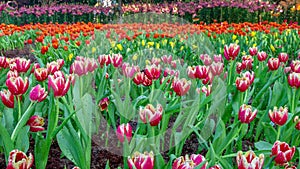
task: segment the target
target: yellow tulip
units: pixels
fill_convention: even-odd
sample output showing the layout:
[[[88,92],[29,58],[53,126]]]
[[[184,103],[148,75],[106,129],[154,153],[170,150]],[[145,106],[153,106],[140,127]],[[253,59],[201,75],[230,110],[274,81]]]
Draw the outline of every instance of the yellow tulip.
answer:
[[[73,58],[74,57],[73,53],[70,53],[68,57],[68,58],[70,62]]]
[[[271,43],[270,47],[273,53],[274,52],[275,52],[276,49],[275,48]]]
[[[223,38],[222,40],[222,44],[224,45],[225,44],[225,40]]]
[[[256,32],[252,31],[251,34],[252,37],[256,36]]]
[[[145,47],[145,41],[143,39],[141,43],[143,47],[144,45]]]
[[[146,65],[150,65],[152,63],[148,60],[149,59],[145,60]]]
[[[156,43],[156,49],[159,49],[160,48],[160,44],[158,43]]]
[[[138,59],[138,55],[136,53],[132,58],[132,60],[136,61]]]
[[[175,45],[175,43],[173,42],[169,42],[169,43],[172,48],[173,49]]]
[[[254,45],[253,43],[253,47],[256,47],[257,46],[256,42]]]
[[[181,46],[180,51],[183,51],[184,50],[184,46]]]
[[[92,47],[92,53],[95,53],[96,52],[96,48],[94,47]]]
[[[238,44],[239,42],[239,40],[236,40],[235,43]]]
[[[118,50],[122,51],[123,50],[123,46],[121,44],[117,44],[117,46]]]
[[[149,42],[147,43],[149,46],[153,46],[154,44],[154,42]]]
[[[232,40],[236,40],[237,38],[238,37],[234,34],[233,33]]]
[[[116,43],[114,42],[116,41],[111,41],[111,47],[114,48]]]

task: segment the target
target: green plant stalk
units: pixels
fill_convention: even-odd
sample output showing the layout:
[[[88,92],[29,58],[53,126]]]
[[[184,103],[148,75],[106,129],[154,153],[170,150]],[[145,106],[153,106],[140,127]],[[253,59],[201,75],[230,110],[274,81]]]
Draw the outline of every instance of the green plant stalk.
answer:
[[[292,100],[291,113],[295,114],[295,103],[297,102],[296,97],[296,89],[293,88],[292,90],[293,94]]]
[[[233,69],[234,61],[232,60],[230,60],[229,65],[230,63],[230,67],[228,79],[228,86],[231,86],[232,73]]]
[[[18,117],[17,121],[20,121],[21,115],[21,104],[20,97],[18,96],[16,96],[18,104]]]
[[[282,127],[278,125],[278,126],[277,134],[276,141],[279,140],[281,132],[281,129]]]

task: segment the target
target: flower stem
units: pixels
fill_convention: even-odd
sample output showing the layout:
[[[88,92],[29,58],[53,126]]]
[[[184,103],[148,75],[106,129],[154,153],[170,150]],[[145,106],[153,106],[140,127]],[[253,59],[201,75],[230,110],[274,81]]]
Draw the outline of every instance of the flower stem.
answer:
[[[17,97],[18,107],[18,119],[17,120],[19,121],[21,117],[21,106],[20,97],[19,96],[15,96]]]
[[[292,91],[293,93],[292,100],[291,113],[295,114],[295,109],[296,95],[296,91],[293,87]]]
[[[278,128],[276,140],[279,140],[281,132],[281,126],[278,126]]]

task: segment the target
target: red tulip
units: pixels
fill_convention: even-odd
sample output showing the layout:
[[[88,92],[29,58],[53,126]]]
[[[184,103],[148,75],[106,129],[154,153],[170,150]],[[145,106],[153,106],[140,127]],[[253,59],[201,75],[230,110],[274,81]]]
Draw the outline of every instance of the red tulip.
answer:
[[[280,62],[284,62],[284,63],[288,61],[289,57],[288,59],[288,54],[286,53],[280,53],[278,56]]]
[[[107,109],[109,104],[109,100],[106,96],[106,98],[101,99],[98,105],[98,107],[99,107],[101,111],[103,111]]]
[[[293,60],[290,65],[291,69],[293,72],[300,73],[300,60]]]
[[[258,51],[257,47],[251,47],[253,48],[249,48],[249,53],[251,56],[255,56],[256,55]]]
[[[161,60],[162,60],[164,64],[171,64],[172,60],[172,56],[171,55],[169,56],[166,55],[162,56]]]
[[[241,63],[242,62],[237,62],[236,65],[236,72],[239,74],[244,70],[246,69],[246,65]]]
[[[237,77],[236,82],[236,86],[239,91],[244,92],[249,88],[250,84],[250,82],[248,78],[246,77]]]
[[[9,65],[9,59],[5,58],[7,57],[1,56],[0,57],[0,69],[3,68],[7,68]]]
[[[212,85],[208,85],[207,87],[205,86],[202,87],[201,91],[207,96],[209,96],[211,93]]]
[[[30,67],[30,62],[31,64],[30,60],[24,59],[26,58],[20,58],[19,57],[12,59],[10,62],[10,70],[14,71],[15,70],[19,72],[19,73],[23,72],[27,72]]]
[[[242,74],[242,76],[247,78],[249,80],[250,84],[251,85],[252,85],[255,79],[255,77],[254,72],[251,72],[251,73],[248,71],[246,71],[246,72]]]
[[[187,70],[187,74],[190,79],[195,79],[196,77],[195,76],[196,70],[194,66],[193,67],[189,66],[188,66]]]
[[[274,107],[273,111],[271,110],[269,110],[269,117],[272,122],[276,124],[281,126],[285,124],[288,118],[288,111],[287,107],[284,107],[283,109],[282,105],[279,109],[276,107]]]
[[[205,157],[199,154],[193,154],[189,157],[187,154],[185,157],[182,156],[178,158],[173,162],[172,169],[193,169],[199,165],[203,162],[205,161]],[[207,162],[203,164],[200,169],[206,169],[207,165]]]
[[[146,65],[145,74],[148,78],[152,80],[156,80],[159,79],[159,78],[161,74],[161,70],[160,66],[150,65],[152,66],[147,66]]]
[[[37,86],[33,87],[31,91],[30,92],[30,100],[33,101],[42,102],[47,96],[48,92],[46,92],[44,88],[43,88],[38,84]]]
[[[269,70],[272,70],[273,71],[278,69],[280,65],[280,62],[278,58],[270,58],[268,61],[268,66]]]
[[[61,97],[65,95],[68,91],[70,87],[70,83],[72,78],[72,75],[68,75],[65,77],[63,73],[60,71],[58,71],[53,74],[55,75],[49,75],[48,78],[48,89],[50,92],[50,88],[52,89],[55,97]]]
[[[44,54],[48,51],[48,46],[42,46],[41,49],[41,54],[45,55]]]
[[[252,109],[251,105],[242,104],[244,105],[240,106],[238,117],[238,119],[239,119],[241,123],[249,123],[254,120],[255,116],[256,118],[257,110],[252,111]]]
[[[182,96],[186,94],[189,90],[191,85],[191,81],[187,81],[184,77],[183,79],[175,79],[172,84],[172,88],[174,91],[178,96]]]
[[[31,132],[35,132],[44,131],[45,130],[43,126],[44,124],[44,118],[41,117],[37,115],[32,116],[27,122],[27,126],[28,125],[30,126],[30,130]]]
[[[209,69],[213,76],[217,76],[221,75],[222,71],[223,73],[224,68],[224,64],[221,62],[216,62],[218,63],[214,62],[210,65]]]
[[[140,152],[135,152],[133,156],[132,157],[128,157],[128,165],[130,169],[136,168],[137,169],[153,169],[154,167],[154,157],[153,152],[148,153],[148,152],[143,153],[145,154],[138,153]]]
[[[22,77],[12,77],[6,80],[6,86],[7,86],[9,91],[14,95],[18,96],[22,95],[27,91],[29,84],[29,82],[27,76],[24,80]]]
[[[206,66],[201,66],[199,65],[195,67],[195,77],[199,79],[206,79],[206,78],[208,75],[208,70]]]
[[[19,74],[16,70],[12,71],[10,71],[12,70],[8,71],[7,75],[7,79],[12,78],[10,77],[15,77],[15,78],[19,76]]]
[[[275,157],[274,160],[276,164],[280,165],[284,165],[292,159],[294,155],[295,151],[295,146],[291,147],[286,143],[284,142],[276,141],[273,146],[272,148],[272,152],[271,156],[273,156]]]
[[[5,90],[4,88],[4,90],[0,92],[2,103],[9,108],[14,108],[14,94],[13,96],[9,90]]]
[[[294,119],[295,124],[296,122],[295,128],[298,130],[300,130],[300,121],[299,116],[296,116]]]
[[[123,143],[124,141],[124,139],[125,137],[128,141],[129,143],[132,137],[132,128],[130,124],[128,123],[125,124],[123,124],[119,125],[116,131],[118,139],[119,139],[119,141]]]
[[[262,154],[260,154],[258,158],[255,153],[251,150],[250,150],[243,155],[243,152],[241,151],[238,152],[236,159],[238,167],[238,169],[262,169],[264,162],[264,155]]]
[[[227,60],[231,61],[229,60],[236,60],[234,59],[238,56],[240,49],[239,45],[235,44],[230,44],[229,46],[225,45],[224,50],[224,56]]]
[[[293,72],[289,74],[288,77],[288,84],[292,87],[294,87],[299,88],[300,86],[300,73],[297,73]]]
[[[267,56],[266,52],[265,52],[261,51],[263,52],[258,52],[257,57],[259,61],[265,61],[267,59],[268,55]]]
[[[29,157],[23,152],[16,149],[10,152],[8,161],[8,165],[6,169],[30,169],[32,167],[34,160],[33,156],[30,152]]]
[[[34,72],[35,77],[37,81],[41,82],[47,79],[48,77],[48,70],[45,68],[37,68],[39,69],[35,69]]]
[[[112,60],[110,55],[101,55],[98,57],[98,61],[101,68],[105,65],[108,66],[110,63],[111,65],[111,60]]]
[[[114,67],[117,68],[121,66],[123,62],[123,58],[121,54],[113,54],[112,57],[112,62]]]
[[[35,70],[39,68],[40,68],[40,64],[38,63],[34,63],[30,72],[30,73],[34,73]]]
[[[252,69],[253,61],[253,60],[252,56],[248,55],[246,55],[242,57],[242,64],[244,67],[244,69],[249,69],[247,70]]]
[[[152,80],[147,77],[144,72],[138,72],[135,76],[133,80],[135,84],[139,85],[141,84],[145,86],[149,86],[152,85]]]
[[[161,120],[162,118],[163,108],[161,104],[158,104],[156,108],[151,104],[147,104],[145,108],[141,109],[143,108],[140,109],[139,114],[141,119],[145,124],[149,122],[151,126],[157,126]]]
[[[212,60],[210,56],[207,54],[201,54],[200,57],[200,59],[204,65],[208,66],[212,64]]]

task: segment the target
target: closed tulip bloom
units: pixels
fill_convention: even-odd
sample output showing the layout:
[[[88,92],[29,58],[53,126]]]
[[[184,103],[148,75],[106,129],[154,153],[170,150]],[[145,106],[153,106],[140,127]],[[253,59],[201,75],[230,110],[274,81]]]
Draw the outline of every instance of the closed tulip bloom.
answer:
[[[138,66],[133,66],[135,65],[130,66],[129,63],[123,63],[122,66],[122,72],[124,76],[128,78],[132,78],[137,72],[140,72],[140,70]]]
[[[48,74],[52,74],[51,75],[55,73],[55,72],[60,70],[61,67],[60,64],[55,61],[48,63],[47,64],[47,68]]]
[[[252,56],[248,55],[246,55],[242,57],[242,63],[244,66],[244,68],[249,70],[252,69],[253,65],[253,60]]]
[[[13,59],[10,62],[10,70],[15,70],[19,72],[19,73],[23,72],[23,73],[27,72],[30,67],[31,62],[29,62],[31,61],[24,58],[20,58],[18,57]]]
[[[195,67],[195,77],[199,79],[206,79],[206,78],[208,75],[208,70],[206,66],[201,66],[199,65]]]
[[[194,79],[197,77],[195,76],[196,70],[194,66],[188,66],[187,70],[187,74],[190,79]]]
[[[23,152],[16,149],[10,152],[8,161],[8,165],[6,169],[30,169],[32,167],[34,160],[33,156],[30,152],[29,157]]]
[[[290,65],[291,69],[293,72],[300,73],[300,60],[293,60]]]
[[[7,79],[12,78],[10,77],[15,77],[15,78],[19,76],[19,74],[16,70],[12,71],[11,70],[7,72]]]
[[[256,47],[251,47],[253,48],[249,48],[249,53],[251,56],[255,56],[258,52],[258,48]]]
[[[249,88],[250,84],[250,82],[248,78],[244,77],[237,77],[236,82],[236,86],[239,91],[244,92]]]
[[[12,94],[11,93],[9,90],[5,90],[5,89],[0,92],[2,103],[9,108],[14,108],[14,95]]]
[[[223,62],[222,55],[220,54],[218,55],[214,55],[214,62],[218,63],[219,62]]]
[[[30,92],[30,100],[33,101],[42,102],[47,97],[48,93],[47,91],[38,84],[37,86],[33,87],[31,91]]]
[[[154,167],[154,156],[152,150],[150,153],[146,152],[144,154],[138,153],[140,152],[135,152],[133,156],[132,157],[128,157],[128,165],[130,169],[136,168],[137,169],[153,169]]]
[[[209,96],[210,95],[212,91],[211,92],[212,88],[212,85],[207,85],[207,87],[205,86],[202,87],[201,90],[206,96]]]
[[[145,124],[149,122],[151,126],[157,126],[160,122],[162,118],[163,108],[161,104],[158,104],[156,108],[151,104],[149,104],[144,107],[146,108],[140,108],[139,114],[140,116],[140,118]]]
[[[173,162],[172,169],[193,169],[199,165],[203,162],[205,161],[205,157],[200,154],[193,154],[189,157],[187,154],[185,157],[182,156],[178,158]],[[208,162],[204,163],[200,169],[206,169],[207,165],[207,163]]]
[[[209,67],[209,69],[213,76],[217,76],[221,75],[222,71],[223,73],[224,67],[224,63],[220,62],[213,62]]]
[[[34,75],[37,81],[42,82],[48,78],[48,70],[45,68],[38,68],[34,70]]]
[[[224,55],[225,59],[229,61],[231,60],[235,60],[235,59],[238,55],[240,50],[240,46],[236,44],[232,44],[234,43],[230,44],[229,46],[225,45],[224,50]]]
[[[103,68],[104,65],[109,66],[107,65],[111,64],[111,60],[112,60],[110,55],[101,55],[98,57],[98,61],[101,68]]]
[[[248,71],[246,71],[246,72],[242,74],[242,76],[247,78],[249,80],[250,84],[251,85],[252,85],[255,79],[255,76],[254,72],[251,72],[251,73]]]
[[[113,54],[112,59],[113,66],[117,68],[122,66],[123,60],[123,58],[121,54]]]
[[[55,75],[49,75],[48,78],[48,84],[49,92],[52,88],[55,97],[61,97],[65,95],[68,91],[69,90],[72,77],[72,75],[69,75],[65,77],[61,71],[58,71],[53,74]]]
[[[210,56],[207,54],[201,54],[200,57],[200,59],[204,65],[208,66],[212,64],[212,60]]]
[[[251,150],[250,150],[243,155],[243,152],[241,151],[239,151],[237,155],[236,160],[238,167],[238,169],[261,169],[263,168],[264,160],[264,155],[262,154],[260,154],[258,158],[255,153]]]
[[[268,66],[269,70],[272,70],[273,71],[278,69],[280,65],[280,62],[278,58],[270,58],[268,61]]]
[[[9,59],[5,58],[7,57],[1,56],[0,57],[0,69],[3,68],[7,68],[9,65]]]
[[[293,72],[289,74],[288,77],[288,84],[292,87],[299,88],[300,86],[300,73],[297,73]]]
[[[241,63],[242,62],[237,62],[236,65],[236,72],[239,74],[244,70],[246,69],[246,65]]]
[[[71,64],[69,73],[71,74],[73,73],[79,76],[82,76],[87,74],[88,72],[88,68],[85,62],[86,61],[82,61],[76,60]]]
[[[278,56],[280,62],[284,62],[284,63],[288,61],[289,58],[287,53],[280,53]]]
[[[271,156],[275,157],[274,160],[276,164],[280,165],[284,165],[292,159],[294,155],[296,149],[295,146],[291,147],[286,143],[284,142],[276,141],[273,146],[271,152],[272,152]]]
[[[253,111],[251,106],[249,105],[244,104],[240,107],[238,115],[238,119],[239,119],[241,123],[247,123],[247,124],[251,122],[255,119],[257,112],[257,110],[255,110]]]
[[[132,128],[130,124],[128,123],[125,124],[123,124],[119,125],[116,131],[118,139],[119,139],[119,141],[123,143],[124,142],[124,138],[126,138],[129,143],[132,137]]]
[[[296,122],[295,128],[298,130],[300,130],[300,121],[299,116],[296,116],[294,119],[295,124]]]
[[[160,66],[152,65],[150,66],[146,66],[145,73],[145,74],[148,78],[152,80],[156,80],[160,77],[161,73],[161,69]]]
[[[266,60],[268,56],[266,52],[262,51],[263,52],[258,52],[257,57],[259,61],[265,61]]]
[[[43,131],[45,130],[43,126],[44,124],[44,118],[41,117],[37,115],[32,116],[29,120],[28,119],[27,125],[30,126],[30,131],[33,132]]]
[[[191,81],[187,81],[184,77],[183,79],[175,79],[172,84],[172,88],[174,91],[178,96],[182,96],[186,94],[189,90],[191,85]]]
[[[269,110],[269,117],[272,122],[276,124],[281,126],[285,124],[288,118],[288,111],[287,107],[282,107],[282,105],[279,109],[276,107],[275,106],[273,110]]]
[[[18,96],[22,95],[27,91],[29,84],[29,82],[27,76],[24,80],[22,77],[12,77],[6,80],[6,86],[7,86],[9,91],[14,95]]]
[[[109,103],[110,103],[109,98],[106,97],[106,98],[101,99],[98,105],[98,107],[99,107],[101,111],[107,110]]]
[[[164,64],[171,64],[172,60],[172,56],[171,55],[169,56],[166,55],[162,56],[161,60],[162,60]]]

